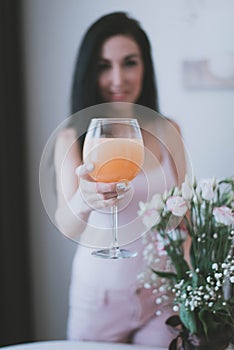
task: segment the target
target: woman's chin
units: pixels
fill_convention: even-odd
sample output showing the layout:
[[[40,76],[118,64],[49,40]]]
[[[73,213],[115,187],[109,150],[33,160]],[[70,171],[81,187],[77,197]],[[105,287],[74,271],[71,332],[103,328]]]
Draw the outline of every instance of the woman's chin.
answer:
[[[133,103],[125,101],[111,101],[111,105],[113,112],[119,114],[115,116],[117,117],[121,117],[121,116],[125,117],[129,117],[133,116]]]

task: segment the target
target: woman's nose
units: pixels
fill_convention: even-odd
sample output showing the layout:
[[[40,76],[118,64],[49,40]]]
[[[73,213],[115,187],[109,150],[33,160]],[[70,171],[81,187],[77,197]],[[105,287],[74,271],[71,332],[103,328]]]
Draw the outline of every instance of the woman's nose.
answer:
[[[111,77],[113,86],[121,86],[121,83],[122,85],[124,79],[123,72],[121,68],[122,67],[117,66],[115,67],[113,67],[112,71],[112,75]]]

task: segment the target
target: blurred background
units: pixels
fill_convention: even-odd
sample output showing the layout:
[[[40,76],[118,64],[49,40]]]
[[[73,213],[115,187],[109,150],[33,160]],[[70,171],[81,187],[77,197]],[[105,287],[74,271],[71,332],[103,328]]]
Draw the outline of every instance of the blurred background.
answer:
[[[69,115],[70,89],[75,57],[82,37],[88,26],[100,16],[113,11],[126,11],[141,22],[151,41],[155,65],[161,113],[179,122],[195,175],[199,178],[216,176],[221,177],[233,175],[234,123],[234,2],[230,0],[118,0],[100,0],[96,2],[89,0],[0,0],[0,36],[2,52],[0,60],[1,112],[1,160],[2,164],[0,242],[0,346],[13,343],[35,340],[65,339],[68,302],[68,292],[71,263],[77,245],[60,234],[48,217],[41,201],[38,178],[41,155],[48,139],[55,128]]]

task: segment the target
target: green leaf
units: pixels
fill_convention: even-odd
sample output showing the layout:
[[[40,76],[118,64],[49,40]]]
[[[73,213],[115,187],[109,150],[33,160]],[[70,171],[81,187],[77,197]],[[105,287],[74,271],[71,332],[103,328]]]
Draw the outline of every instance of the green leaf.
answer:
[[[160,277],[165,278],[167,278],[173,281],[177,281],[177,275],[175,273],[169,272],[160,271],[152,269],[152,271]]]
[[[209,329],[213,328],[213,323],[211,319],[210,314],[210,313],[206,311],[208,310],[200,310],[198,314],[200,320],[203,326],[203,329],[206,336],[207,336],[208,332],[208,326],[211,328]]]
[[[172,246],[167,245],[166,247],[165,245],[165,249],[173,264],[176,270],[178,279],[186,279],[187,275],[186,274],[189,269],[189,267],[186,261],[181,253],[180,253]]]
[[[192,333],[197,333],[198,329],[197,328],[196,316],[194,312],[186,308],[185,307],[182,303],[180,306],[180,317],[182,322],[187,329]]]

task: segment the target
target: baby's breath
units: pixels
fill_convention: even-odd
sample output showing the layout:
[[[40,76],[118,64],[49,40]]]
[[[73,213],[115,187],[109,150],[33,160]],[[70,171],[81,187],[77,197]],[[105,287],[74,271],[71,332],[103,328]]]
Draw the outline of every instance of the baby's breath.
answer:
[[[220,328],[229,327],[234,330],[234,312],[233,308],[234,296],[234,251],[234,177],[217,181],[215,178],[198,181],[194,179],[191,181],[187,175],[181,188],[173,188],[161,195],[156,194],[151,202],[140,204],[142,216],[147,215],[148,208],[157,210],[159,217],[153,227],[143,238],[144,247],[143,256],[146,268],[139,276],[139,281],[145,286],[153,289],[155,296],[155,303],[159,306],[168,300],[171,291],[174,296],[173,311],[179,311],[182,321],[191,333],[203,330],[203,334],[216,329],[218,319]],[[190,261],[185,260],[183,246],[185,237],[184,225],[188,234],[191,238]]]

